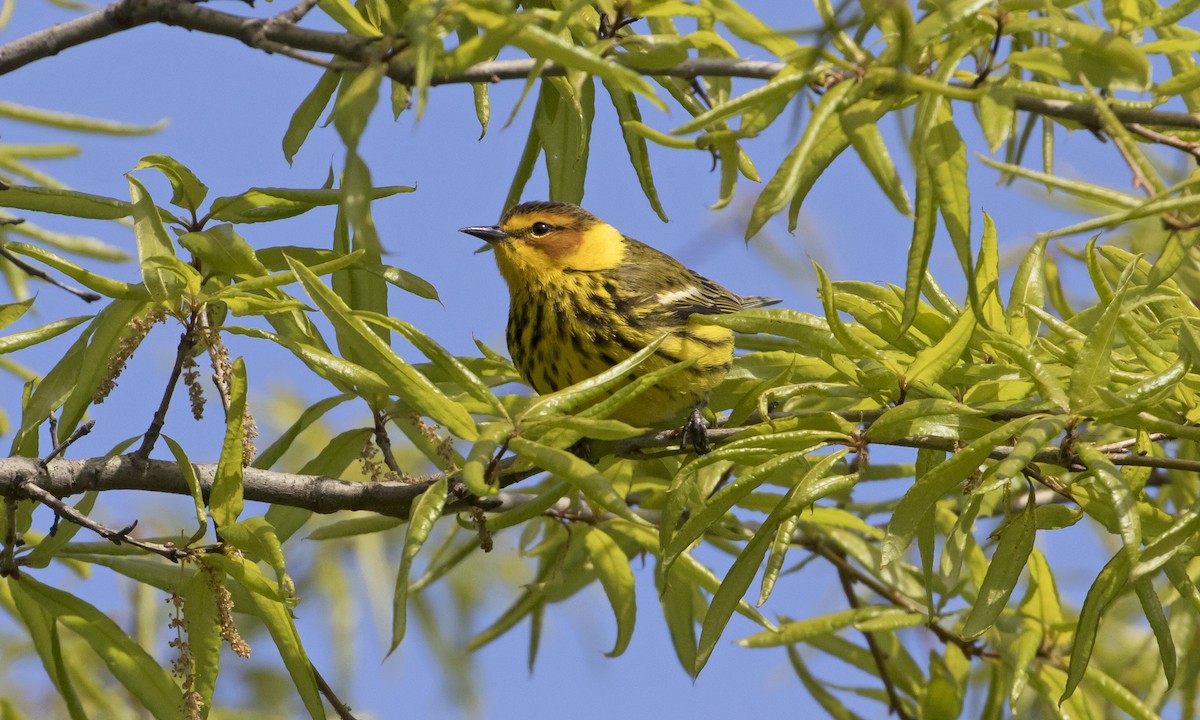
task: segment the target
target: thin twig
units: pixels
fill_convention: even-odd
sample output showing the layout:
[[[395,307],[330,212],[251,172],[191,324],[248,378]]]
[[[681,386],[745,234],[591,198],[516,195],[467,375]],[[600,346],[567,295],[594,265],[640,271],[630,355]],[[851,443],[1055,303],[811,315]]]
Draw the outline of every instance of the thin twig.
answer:
[[[138,523],[136,521],[122,530],[115,530],[93,520],[66,503],[31,480],[27,479],[17,487],[17,493],[26,498],[40,502],[50,508],[58,517],[90,530],[116,544],[128,544],[161,556],[176,562],[190,554],[188,550],[176,547],[172,544],[160,544],[138,540],[129,536]]]
[[[312,671],[319,690],[334,709],[342,720],[356,720],[349,705],[340,700],[332,688],[317,669],[315,665],[310,662],[310,667]]]
[[[1127,123],[1126,127],[1131,132],[1153,142],[1184,151],[1200,162],[1200,143],[1187,141],[1152,130],[1139,123]]]
[[[42,459],[43,466],[60,455],[72,444],[89,433],[95,427],[95,420],[90,420],[78,426],[70,436],[64,441],[60,443],[57,440],[57,433],[52,431],[52,438],[55,446],[49,454]]]
[[[314,8],[318,5],[320,0],[303,0],[299,4],[268,19],[264,24],[265,27],[269,27],[278,28],[295,25],[299,22]]]
[[[906,709],[903,702],[891,678],[887,661],[887,657],[880,647],[872,632],[863,629],[862,633],[876,666],[880,679],[883,684],[889,700],[889,714],[895,713],[902,720],[912,720]],[[839,565],[837,571],[841,586],[851,608],[858,609],[861,605],[853,586],[853,578]]]
[[[166,415],[177,384],[182,372],[183,366],[193,350],[196,341],[194,331],[196,320],[201,311],[193,311],[192,316],[181,335],[177,348],[177,354],[170,373],[159,405],[145,434],[141,445],[135,454],[144,460],[149,458],[165,424]]]
[[[30,264],[19,258],[2,246],[0,246],[0,256],[14,265],[28,275],[48,283],[77,297],[89,303],[100,300],[102,296],[94,292],[78,288],[58,280],[39,268]]]
[[[885,584],[869,574],[861,571],[847,560],[838,550],[830,547],[823,540],[799,539],[799,544],[835,565],[841,572],[845,572],[857,582],[867,587],[884,599],[905,610],[916,613],[924,613],[925,609],[900,591]],[[966,656],[997,657],[996,653],[981,648],[974,642],[965,639],[931,620],[926,626],[943,644],[955,644]]]
[[[404,473],[400,468],[394,454],[390,438],[386,428],[387,414],[381,410],[374,413],[374,433],[376,444],[379,449],[385,463],[389,469],[399,477],[403,477]]]

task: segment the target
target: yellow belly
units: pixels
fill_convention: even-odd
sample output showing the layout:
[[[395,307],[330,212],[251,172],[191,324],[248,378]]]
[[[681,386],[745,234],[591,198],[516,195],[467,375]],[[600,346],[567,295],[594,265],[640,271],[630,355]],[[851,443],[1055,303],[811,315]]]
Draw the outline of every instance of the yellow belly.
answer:
[[[711,390],[723,380],[731,364],[733,353],[733,335],[727,328],[688,322],[665,328],[638,328],[622,321],[606,327],[601,323],[582,321],[579,316],[551,309],[523,318],[518,313],[510,317],[509,346],[514,362],[527,381],[540,393],[553,392],[593,377],[627,358],[661,335],[668,334],[662,345],[629,376],[629,382],[679,362],[695,359],[693,364],[661,380],[619,408],[611,417],[638,426],[681,422],[692,407],[706,399]]]

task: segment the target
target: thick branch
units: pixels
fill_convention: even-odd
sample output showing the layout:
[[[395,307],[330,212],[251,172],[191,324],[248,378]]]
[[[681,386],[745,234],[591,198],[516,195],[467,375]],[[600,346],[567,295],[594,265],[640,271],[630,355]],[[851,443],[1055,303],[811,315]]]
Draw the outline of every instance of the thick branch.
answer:
[[[187,483],[174,461],[142,460],[132,455],[114,457],[54,461],[43,466],[38,459],[17,457],[0,459],[0,497],[23,497],[22,484],[30,482],[60,498],[92,490],[135,490],[190,495]],[[351,482],[332,478],[248,468],[244,472],[244,497],[249,500],[307,509],[325,514],[346,510],[368,511],[406,519],[412,504],[434,480],[417,483],[393,482]],[[1114,464],[1200,472],[1200,461],[1179,458],[1144,456],[1128,453],[1124,442],[1101,448]],[[608,446],[607,453],[627,457],[641,457],[645,449],[658,448],[670,453],[680,453],[678,433],[669,431],[649,434]],[[533,466],[514,471],[515,459],[509,456],[496,463],[496,482],[503,489],[543,471]],[[480,498],[468,495],[447,505],[446,512],[458,512],[474,507],[492,511],[504,510],[512,504],[504,497]],[[954,442],[941,437],[900,438],[885,444],[908,447],[954,450]],[[1077,455],[1061,456],[1056,450],[1037,453],[1031,462],[1052,464],[1075,470],[1085,469]],[[207,499],[217,465],[196,465],[202,491]],[[715,445],[740,432],[744,428],[717,428],[709,432]],[[1011,451],[1009,446],[999,446],[989,455],[993,459],[1005,459]]]
[[[190,495],[187,483],[176,463],[156,460],[143,461],[130,454],[116,457],[53,461],[42,467],[37,459],[18,457],[0,459],[0,496],[22,496],[22,484],[31,483],[60,498],[93,490],[135,490]],[[308,509],[320,513],[331,513],[343,510],[366,510],[389,516],[406,517],[412,503],[428,485],[396,482],[350,482],[322,476],[312,476],[247,468],[244,472],[244,499]],[[215,475],[216,464],[195,465],[203,493],[207,499]]]
[[[293,15],[287,12],[270,19],[248,18],[218,11],[183,0],[118,0],[101,11],[45,29],[0,46],[0,76],[75,46],[142,25],[156,23],[233,38],[269,53],[281,52],[294,56],[296,51],[325,53],[361,63],[380,61],[387,57],[392,42],[386,38],[365,38],[346,33],[321,31],[298,27],[293,21],[307,4],[303,2]],[[785,63],[731,58],[692,58],[671,67],[636,70],[645,75],[694,79],[701,76],[718,76],[769,79],[788,67]],[[528,59],[482,62],[459,73],[433,76],[431,85],[504,81],[527,78],[540,60]],[[1100,118],[1092,104],[1047,99],[1017,92],[1012,98],[1016,109],[1100,127]],[[1151,126],[1200,129],[1200,115],[1185,113],[1113,106],[1113,111],[1123,123]],[[388,59],[388,76],[401,84],[413,84],[416,74],[414,64],[400,59]],[[545,76],[563,75],[567,69],[547,61],[540,72]],[[895,83],[882,83],[881,88],[901,90]]]

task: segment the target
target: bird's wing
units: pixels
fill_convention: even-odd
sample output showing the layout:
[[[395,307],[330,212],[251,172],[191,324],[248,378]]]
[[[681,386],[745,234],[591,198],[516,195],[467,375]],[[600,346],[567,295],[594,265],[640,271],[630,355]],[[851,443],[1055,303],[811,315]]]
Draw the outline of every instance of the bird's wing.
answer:
[[[711,280],[689,271],[690,282],[679,283],[676,287],[658,292],[655,298],[664,310],[682,319],[694,314],[724,314],[739,311],[745,307],[744,299]]]
[[[635,300],[632,304],[647,310],[652,314],[662,314],[682,321],[694,314],[726,314],[753,307],[760,307],[776,303],[778,299],[761,297],[742,297],[728,290],[719,284],[688,269],[672,257],[626,236],[626,261],[618,270],[624,287]]]

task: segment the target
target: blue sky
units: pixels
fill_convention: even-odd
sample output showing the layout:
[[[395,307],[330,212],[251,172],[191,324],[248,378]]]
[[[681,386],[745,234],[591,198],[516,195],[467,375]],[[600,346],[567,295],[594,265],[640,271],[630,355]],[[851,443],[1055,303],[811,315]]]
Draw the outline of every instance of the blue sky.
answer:
[[[83,138],[83,157],[40,165],[78,190],[127,198],[124,174],[148,153],[168,153],[188,166],[210,187],[210,198],[257,186],[317,187],[342,158],[333,128],[317,129],[289,167],[279,145],[292,112],[320,74],[316,68],[248,49],[236,41],[171,28],[145,27],[72,49],[2,78],[0,86],[6,101],[135,123],[170,122],[162,132],[147,137]],[[805,205],[800,231],[792,237],[778,220],[748,247],[741,240],[745,214],[760,188],[743,180],[731,209],[711,213],[719,182],[706,153],[651,149],[655,178],[671,224],[661,223],[642,197],[605,95],[599,92],[585,206],[620,229],[671,254],[738,293],[780,296],[786,307],[819,313],[808,259],[820,260],[834,279],[902,283],[911,224],[898,215],[855,158],[848,154],[818,183]],[[478,242],[457,232],[461,226],[491,224],[498,216],[526,135],[534,101],[527,101],[510,129],[503,126],[522,84],[516,81],[493,88],[491,129],[481,141],[468,86],[435,88],[426,115],[417,123],[410,111],[394,124],[385,110],[373,116],[362,148],[376,184],[413,184],[419,190],[375,203],[375,219],[391,262],[435,283],[442,304],[396,293],[390,310],[427,331],[455,353],[475,353],[474,336],[501,350],[508,297],[490,255],[474,255]],[[598,588],[548,612],[542,652],[534,674],[525,671],[526,633],[522,627],[477,654],[472,682],[480,688],[482,716],[492,718],[715,717],[789,711],[802,716],[811,703],[781,652],[743,650],[723,644],[696,683],[678,667],[658,613],[650,572],[640,572],[639,625],[628,654],[613,661],[601,655],[612,645],[612,617]],[[355,708],[388,718],[398,706],[410,717],[447,716],[458,712],[421,636],[415,635],[391,658],[383,662],[384,647],[366,647],[357,664],[352,688],[342,694]],[[77,457],[101,453],[147,419],[173,352],[174,331],[162,331],[140,352],[113,401],[96,410],[99,431],[74,451]],[[1003,248],[1013,249],[1069,218],[1035,197],[1040,191],[995,187],[993,172],[973,162],[975,234],[981,229],[980,207],[996,217]],[[247,355],[252,386],[260,396],[279,388],[313,400],[333,392],[311,384],[285,354],[263,354],[263,344],[234,344],[233,353]],[[767,610],[794,616],[844,607],[835,579],[813,566],[784,581]],[[328,246],[333,213],[315,212],[284,223],[243,228],[247,240],[257,247],[279,244]],[[790,107],[770,131],[745,145],[765,179],[797,139],[806,115]],[[48,3],[24,0],[0,39],[7,40],[76,15]],[[166,432],[193,438],[193,460],[212,461],[218,452],[216,421],[194,426],[179,403]],[[1066,173],[1075,162],[1084,173],[1114,152],[1085,133],[1074,138],[1061,135]],[[811,9],[761,0],[744,4],[780,27],[812,23]],[[38,219],[53,228],[93,234],[133,252],[133,234],[120,226]],[[319,666],[329,650],[318,605],[301,606],[302,631]],[[45,287],[39,297],[40,321],[89,311],[77,301]],[[946,287],[960,295],[963,285],[948,243],[940,236],[931,267]],[[4,121],[0,133],[4,142],[62,142],[72,135]],[[211,6],[234,14],[274,15],[283,6],[216,2]],[[665,115],[646,105],[646,123],[667,130],[685,120],[681,110]],[[965,107],[959,108],[970,147],[983,148]],[[165,183],[149,171],[140,176],[166,204]],[[527,189],[526,199],[539,199],[547,187],[539,171]],[[911,645],[918,656],[938,647],[917,632]],[[911,191],[911,172],[897,141],[892,150]],[[846,683],[844,667],[825,663],[816,670]],[[726,636],[731,640],[754,631],[735,623]],[[0,385],[4,397],[14,398],[17,386],[6,378]],[[111,269],[115,276],[134,279],[133,265]],[[120,598],[96,601],[120,613]],[[40,356],[27,353],[22,360],[37,368]],[[140,371],[151,391],[136,388]],[[766,52],[750,49],[749,56],[768,60]],[[503,609],[499,598],[485,620]]]

